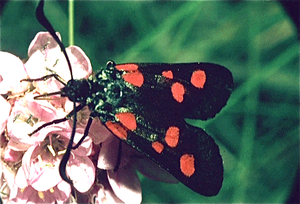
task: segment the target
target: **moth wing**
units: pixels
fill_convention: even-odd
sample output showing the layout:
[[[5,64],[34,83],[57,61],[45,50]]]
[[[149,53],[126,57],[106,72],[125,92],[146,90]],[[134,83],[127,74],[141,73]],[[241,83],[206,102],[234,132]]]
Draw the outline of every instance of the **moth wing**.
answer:
[[[171,114],[174,112],[184,118],[200,119],[205,120],[214,117],[226,104],[233,89],[233,80],[231,72],[226,68],[217,64],[207,63],[166,64],[158,64],[143,63],[139,64],[124,64],[116,65],[117,69],[124,70],[127,77],[125,80],[132,76],[131,80],[128,84],[132,91],[132,97],[134,102],[140,107],[145,107],[146,109],[162,111]],[[130,84],[135,80],[135,76],[142,77],[142,83],[138,86]],[[132,66],[135,65],[137,69],[133,70],[128,70],[128,65]],[[142,74],[139,75],[135,74],[138,72]],[[130,106],[134,106],[134,104],[130,104]]]

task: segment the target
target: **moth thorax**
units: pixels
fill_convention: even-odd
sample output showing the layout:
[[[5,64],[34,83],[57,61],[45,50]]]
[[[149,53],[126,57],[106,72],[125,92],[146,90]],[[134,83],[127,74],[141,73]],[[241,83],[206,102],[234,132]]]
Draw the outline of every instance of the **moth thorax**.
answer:
[[[118,106],[118,105],[122,98],[123,94],[122,88],[121,84],[117,81],[109,83],[108,83],[106,87],[104,90],[106,98],[106,102],[111,104],[113,106]]]
[[[89,82],[85,79],[77,79],[73,80],[69,80],[67,84],[63,89],[62,87],[62,96],[66,96],[68,97],[70,101],[77,102],[79,102],[84,105],[85,103],[86,105],[86,100],[89,95],[90,91],[90,86]]]

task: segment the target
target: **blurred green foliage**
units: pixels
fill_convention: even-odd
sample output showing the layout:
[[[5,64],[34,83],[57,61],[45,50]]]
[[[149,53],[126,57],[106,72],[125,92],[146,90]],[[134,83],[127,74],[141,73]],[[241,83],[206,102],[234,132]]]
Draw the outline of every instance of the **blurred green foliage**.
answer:
[[[240,2],[214,1],[75,1],[75,44],[81,47],[91,59],[94,71],[98,69],[112,58],[116,63],[135,62],[190,62],[207,61],[221,64],[229,68],[233,74],[236,88],[227,105],[216,118],[208,121],[188,121],[202,127],[215,138],[220,147],[224,162],[225,173],[223,186],[218,196],[209,198],[198,195],[183,185],[165,184],[141,177],[144,203],[230,203],[234,202],[261,203],[283,203],[289,196],[299,163],[299,44],[295,27],[279,3],[272,1],[244,1]],[[11,1],[6,4],[1,17],[1,50],[8,51],[22,58],[26,58],[29,44],[37,32],[44,30],[35,19],[36,1]],[[62,34],[63,41],[67,46],[68,38],[67,1],[45,1],[45,13],[56,30]]]

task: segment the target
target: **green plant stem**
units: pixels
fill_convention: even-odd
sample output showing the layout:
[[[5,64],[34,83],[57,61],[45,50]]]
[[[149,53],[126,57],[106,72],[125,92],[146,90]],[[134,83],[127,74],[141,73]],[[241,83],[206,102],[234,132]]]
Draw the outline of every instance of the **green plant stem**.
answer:
[[[69,23],[69,45],[74,45],[74,0],[68,0],[68,7]]]

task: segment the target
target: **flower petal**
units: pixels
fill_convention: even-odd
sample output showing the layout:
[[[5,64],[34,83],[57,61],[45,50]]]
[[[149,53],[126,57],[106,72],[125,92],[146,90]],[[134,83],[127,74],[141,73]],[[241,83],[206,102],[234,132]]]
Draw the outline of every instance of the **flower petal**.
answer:
[[[57,163],[57,167],[51,168],[47,167],[43,167],[43,171],[35,178],[30,182],[31,186],[38,191],[45,191],[55,186],[61,181],[61,177],[60,177],[58,168],[58,164]],[[33,164],[31,168],[36,168]]]
[[[23,155],[23,152],[17,151],[15,151],[9,148],[8,147],[5,151],[3,158],[6,161],[15,162],[20,161]]]
[[[107,171],[108,177],[109,182],[114,192],[120,199],[126,203],[131,203],[129,204],[137,203],[141,203],[142,200],[141,187],[136,171],[132,168],[128,166],[125,168],[120,169],[116,172],[111,171]]]
[[[27,142],[26,140],[26,143],[20,142],[21,141],[15,138],[11,138],[8,143],[7,147],[15,151],[25,151],[31,146],[28,141],[30,141],[30,137]]]
[[[118,204],[125,203],[117,197],[111,189],[107,190],[103,188],[100,188],[97,194],[97,198],[96,198],[99,204],[100,203],[105,203],[114,204],[114,203]]]
[[[26,152],[23,157],[22,162],[22,166],[24,173],[29,185],[31,185],[35,190],[40,191],[45,191],[55,186],[61,181],[61,176],[60,178],[58,167],[58,163],[54,164],[48,165],[42,161],[38,162],[33,162],[41,152],[45,150],[40,147],[41,146],[31,146]]]
[[[90,128],[89,132],[89,136],[93,141],[95,144],[99,144],[104,141],[109,137],[115,137],[101,122],[97,117],[96,119],[94,119]]]
[[[49,122],[57,118],[57,116],[58,110],[49,103],[47,101],[39,100],[33,100],[33,95],[31,99],[30,100],[29,97],[25,97],[29,99],[26,102],[28,108],[30,112],[34,117],[39,118],[40,122],[41,121]],[[27,96],[29,95],[31,94],[27,94]]]
[[[71,192],[71,186],[67,183],[62,180],[59,184],[58,182],[57,189],[64,192],[66,192],[69,196]]]
[[[120,140],[113,136],[114,137],[110,137],[105,141],[101,144],[101,148],[99,154],[97,165],[98,168],[108,170],[113,170],[115,167],[117,163],[119,147]]]
[[[46,75],[46,68],[45,70],[46,64],[44,55],[41,51],[37,50],[38,51],[34,52],[26,62],[25,65],[24,65],[29,78],[33,79],[41,77],[45,75]]]
[[[5,94],[9,92],[10,92],[14,95],[15,94],[19,94],[25,91],[29,85],[29,83],[28,82],[24,82],[20,83],[20,80],[23,79],[27,78],[27,75],[22,61],[16,56],[7,52],[4,52],[0,51],[0,61],[1,65],[0,74],[0,94]]]
[[[28,50],[28,56],[31,57],[33,53],[34,53],[39,50],[43,50],[45,49],[45,45],[47,45],[46,49],[56,49],[57,52],[60,52],[60,50],[59,46],[55,40],[54,39],[49,32],[40,32],[36,34],[36,35],[30,44]],[[60,40],[61,38],[61,36],[59,32],[56,32],[56,36],[57,35]]]
[[[16,175],[15,179],[15,183],[17,186],[17,187],[22,189],[28,186],[28,184],[23,168],[19,168]]]
[[[94,182],[95,178],[95,168],[91,160],[87,157],[75,156],[73,157],[71,156],[68,163],[67,168],[67,173],[70,177],[70,178],[73,182],[74,186],[79,192],[83,193],[88,191],[91,187]]]
[[[69,58],[72,65],[72,69],[74,76],[75,79],[87,78],[91,73],[92,75],[92,68],[90,60],[81,48],[77,46],[71,46],[65,49],[67,53]]]

